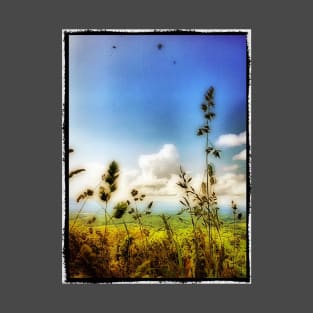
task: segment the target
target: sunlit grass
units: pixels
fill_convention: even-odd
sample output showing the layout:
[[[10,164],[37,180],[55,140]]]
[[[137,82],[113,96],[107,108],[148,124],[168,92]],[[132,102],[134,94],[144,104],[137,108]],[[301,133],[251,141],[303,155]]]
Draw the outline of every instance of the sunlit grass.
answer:
[[[93,224],[88,223],[96,216],[86,213],[77,223],[75,230],[70,235],[70,278],[170,278],[242,278],[246,277],[246,224],[244,220],[237,223],[237,235],[234,239],[231,218],[225,219],[222,234],[224,240],[225,254],[226,258],[223,262],[223,271],[221,276],[217,271],[204,268],[201,272],[207,274],[200,277],[196,275],[193,236],[193,227],[187,216],[183,216],[184,223],[175,215],[170,216],[169,221],[172,231],[170,239],[159,215],[152,215],[144,217],[142,231],[139,224],[133,222],[130,215],[125,217],[129,234],[129,238],[126,232],[123,223],[118,221],[111,221],[106,226],[102,224],[102,216],[97,216]],[[201,243],[199,246],[202,250],[203,260],[203,266],[210,266],[209,256],[207,256],[208,239],[203,228]],[[213,238],[217,243],[218,239],[217,234],[213,234]],[[178,248],[181,256],[181,262],[179,262]]]

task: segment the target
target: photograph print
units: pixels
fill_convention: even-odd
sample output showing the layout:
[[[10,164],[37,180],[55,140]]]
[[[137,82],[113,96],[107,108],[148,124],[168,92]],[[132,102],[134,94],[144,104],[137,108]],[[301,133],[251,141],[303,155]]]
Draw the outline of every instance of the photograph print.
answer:
[[[62,143],[63,159],[62,163],[63,177],[62,189],[63,253],[62,265],[63,283],[84,283],[215,284],[220,283],[251,284],[251,117],[251,31],[244,29],[218,30],[101,30],[69,29],[62,32],[63,48],[63,100],[62,109],[63,139]]]

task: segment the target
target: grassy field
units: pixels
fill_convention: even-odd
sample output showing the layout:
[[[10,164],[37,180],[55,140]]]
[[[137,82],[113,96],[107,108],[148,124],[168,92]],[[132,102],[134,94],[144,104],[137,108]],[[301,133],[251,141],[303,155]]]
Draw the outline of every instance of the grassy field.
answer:
[[[245,216],[240,220],[233,220],[232,214],[221,216],[221,226],[219,231],[212,231],[210,238],[207,230],[200,222],[194,228],[190,216],[185,213],[178,215],[160,215],[150,214],[141,216],[140,222],[131,215],[126,213],[120,220],[110,216],[106,220],[104,214],[93,215],[85,213],[74,223],[75,213],[69,217],[68,265],[70,278],[86,278],[99,279],[122,278],[164,278],[173,279],[177,278],[200,279],[212,278],[219,279],[244,278],[248,275],[246,271],[247,259],[246,243],[247,237]]]

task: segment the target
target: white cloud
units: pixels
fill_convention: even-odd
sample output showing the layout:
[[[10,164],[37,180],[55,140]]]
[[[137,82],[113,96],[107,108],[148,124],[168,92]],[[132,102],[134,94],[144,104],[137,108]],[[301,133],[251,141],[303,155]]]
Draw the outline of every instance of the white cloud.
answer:
[[[119,201],[128,199],[132,189],[138,189],[142,193],[152,197],[173,198],[178,195],[179,188],[176,184],[179,179],[178,175],[180,162],[178,153],[174,144],[166,144],[156,153],[152,154],[140,155],[138,161],[139,169],[130,169],[120,168],[120,176],[118,180],[118,189],[112,196],[112,200]],[[70,180],[69,197],[75,200],[80,193],[88,188],[93,189],[98,185],[101,180],[102,175],[108,167],[99,163],[88,163],[81,166],[70,166],[74,169],[79,168],[84,168],[87,170],[74,177]]]
[[[167,144],[162,147],[160,151],[154,154],[145,155],[141,155],[138,160],[139,167],[139,171],[130,171],[124,174],[123,188],[124,198],[128,196],[131,189],[136,188],[142,193],[146,194],[150,199],[172,201],[177,202],[181,199],[182,189],[176,185],[179,180],[178,173],[180,161],[176,147],[171,144]],[[218,201],[221,206],[230,207],[232,199],[239,205],[245,206],[246,198],[246,175],[242,174],[237,174],[233,172],[239,168],[238,164],[223,167],[223,175],[217,175],[217,182],[215,189],[218,197]],[[200,191],[201,183],[203,179],[203,174],[189,173],[192,177],[191,183],[196,191]]]
[[[179,167],[179,158],[177,150],[174,144],[165,144],[158,153],[146,155],[141,155],[138,162],[144,176],[154,176],[158,178],[170,178],[172,174],[177,174]]]
[[[225,134],[220,136],[216,142],[216,145],[221,146],[228,147],[232,147],[239,146],[245,144],[246,144],[246,132],[243,132],[238,135],[234,134]]]
[[[179,180],[178,174],[180,162],[178,153],[174,144],[165,144],[157,153],[144,155],[139,156],[138,161],[139,169],[126,169],[121,166],[118,182],[118,189],[112,196],[112,202],[130,199],[130,191],[135,188],[147,196],[147,199],[155,201],[162,201],[178,203],[181,197],[182,191],[180,187],[176,184]],[[218,198],[219,205],[229,207],[232,199],[239,205],[245,205],[246,197],[246,176],[243,174],[238,174],[231,172],[237,169],[239,165],[232,165],[223,168],[224,175],[217,175],[217,184],[215,188]],[[69,194],[71,199],[76,199],[81,192],[88,188],[94,189],[100,181],[102,174],[107,170],[107,164],[93,163],[88,163],[83,166],[87,170],[71,178]],[[203,174],[189,173],[193,178],[191,182],[196,191],[200,190]],[[71,165],[72,170],[81,167]]]
[[[239,153],[233,156],[233,160],[241,160],[245,161],[246,159],[246,149],[243,150]]]
[[[151,196],[175,196],[177,193],[177,188],[176,182],[178,181],[179,163],[180,165],[179,156],[176,147],[172,144],[165,144],[158,153],[151,154],[145,155],[141,155],[138,160],[140,171],[139,175],[135,179],[131,184],[134,188],[138,188],[141,192]]]
[[[233,164],[235,165],[226,166],[221,169],[225,172],[231,172],[236,170],[240,167],[239,166],[238,164]]]
[[[239,205],[245,205],[246,199],[246,175],[242,174],[227,173],[218,177],[217,178],[217,183],[215,189],[218,199],[219,203],[223,206],[230,206],[231,200],[235,201]]]

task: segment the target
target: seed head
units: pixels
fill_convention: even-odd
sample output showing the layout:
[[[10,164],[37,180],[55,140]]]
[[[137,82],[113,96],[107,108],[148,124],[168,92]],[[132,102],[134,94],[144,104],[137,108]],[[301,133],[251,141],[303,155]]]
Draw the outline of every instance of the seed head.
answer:
[[[114,214],[113,212],[113,217],[118,219],[122,217],[126,211],[128,207],[128,204],[125,202],[120,202],[113,208]]]

